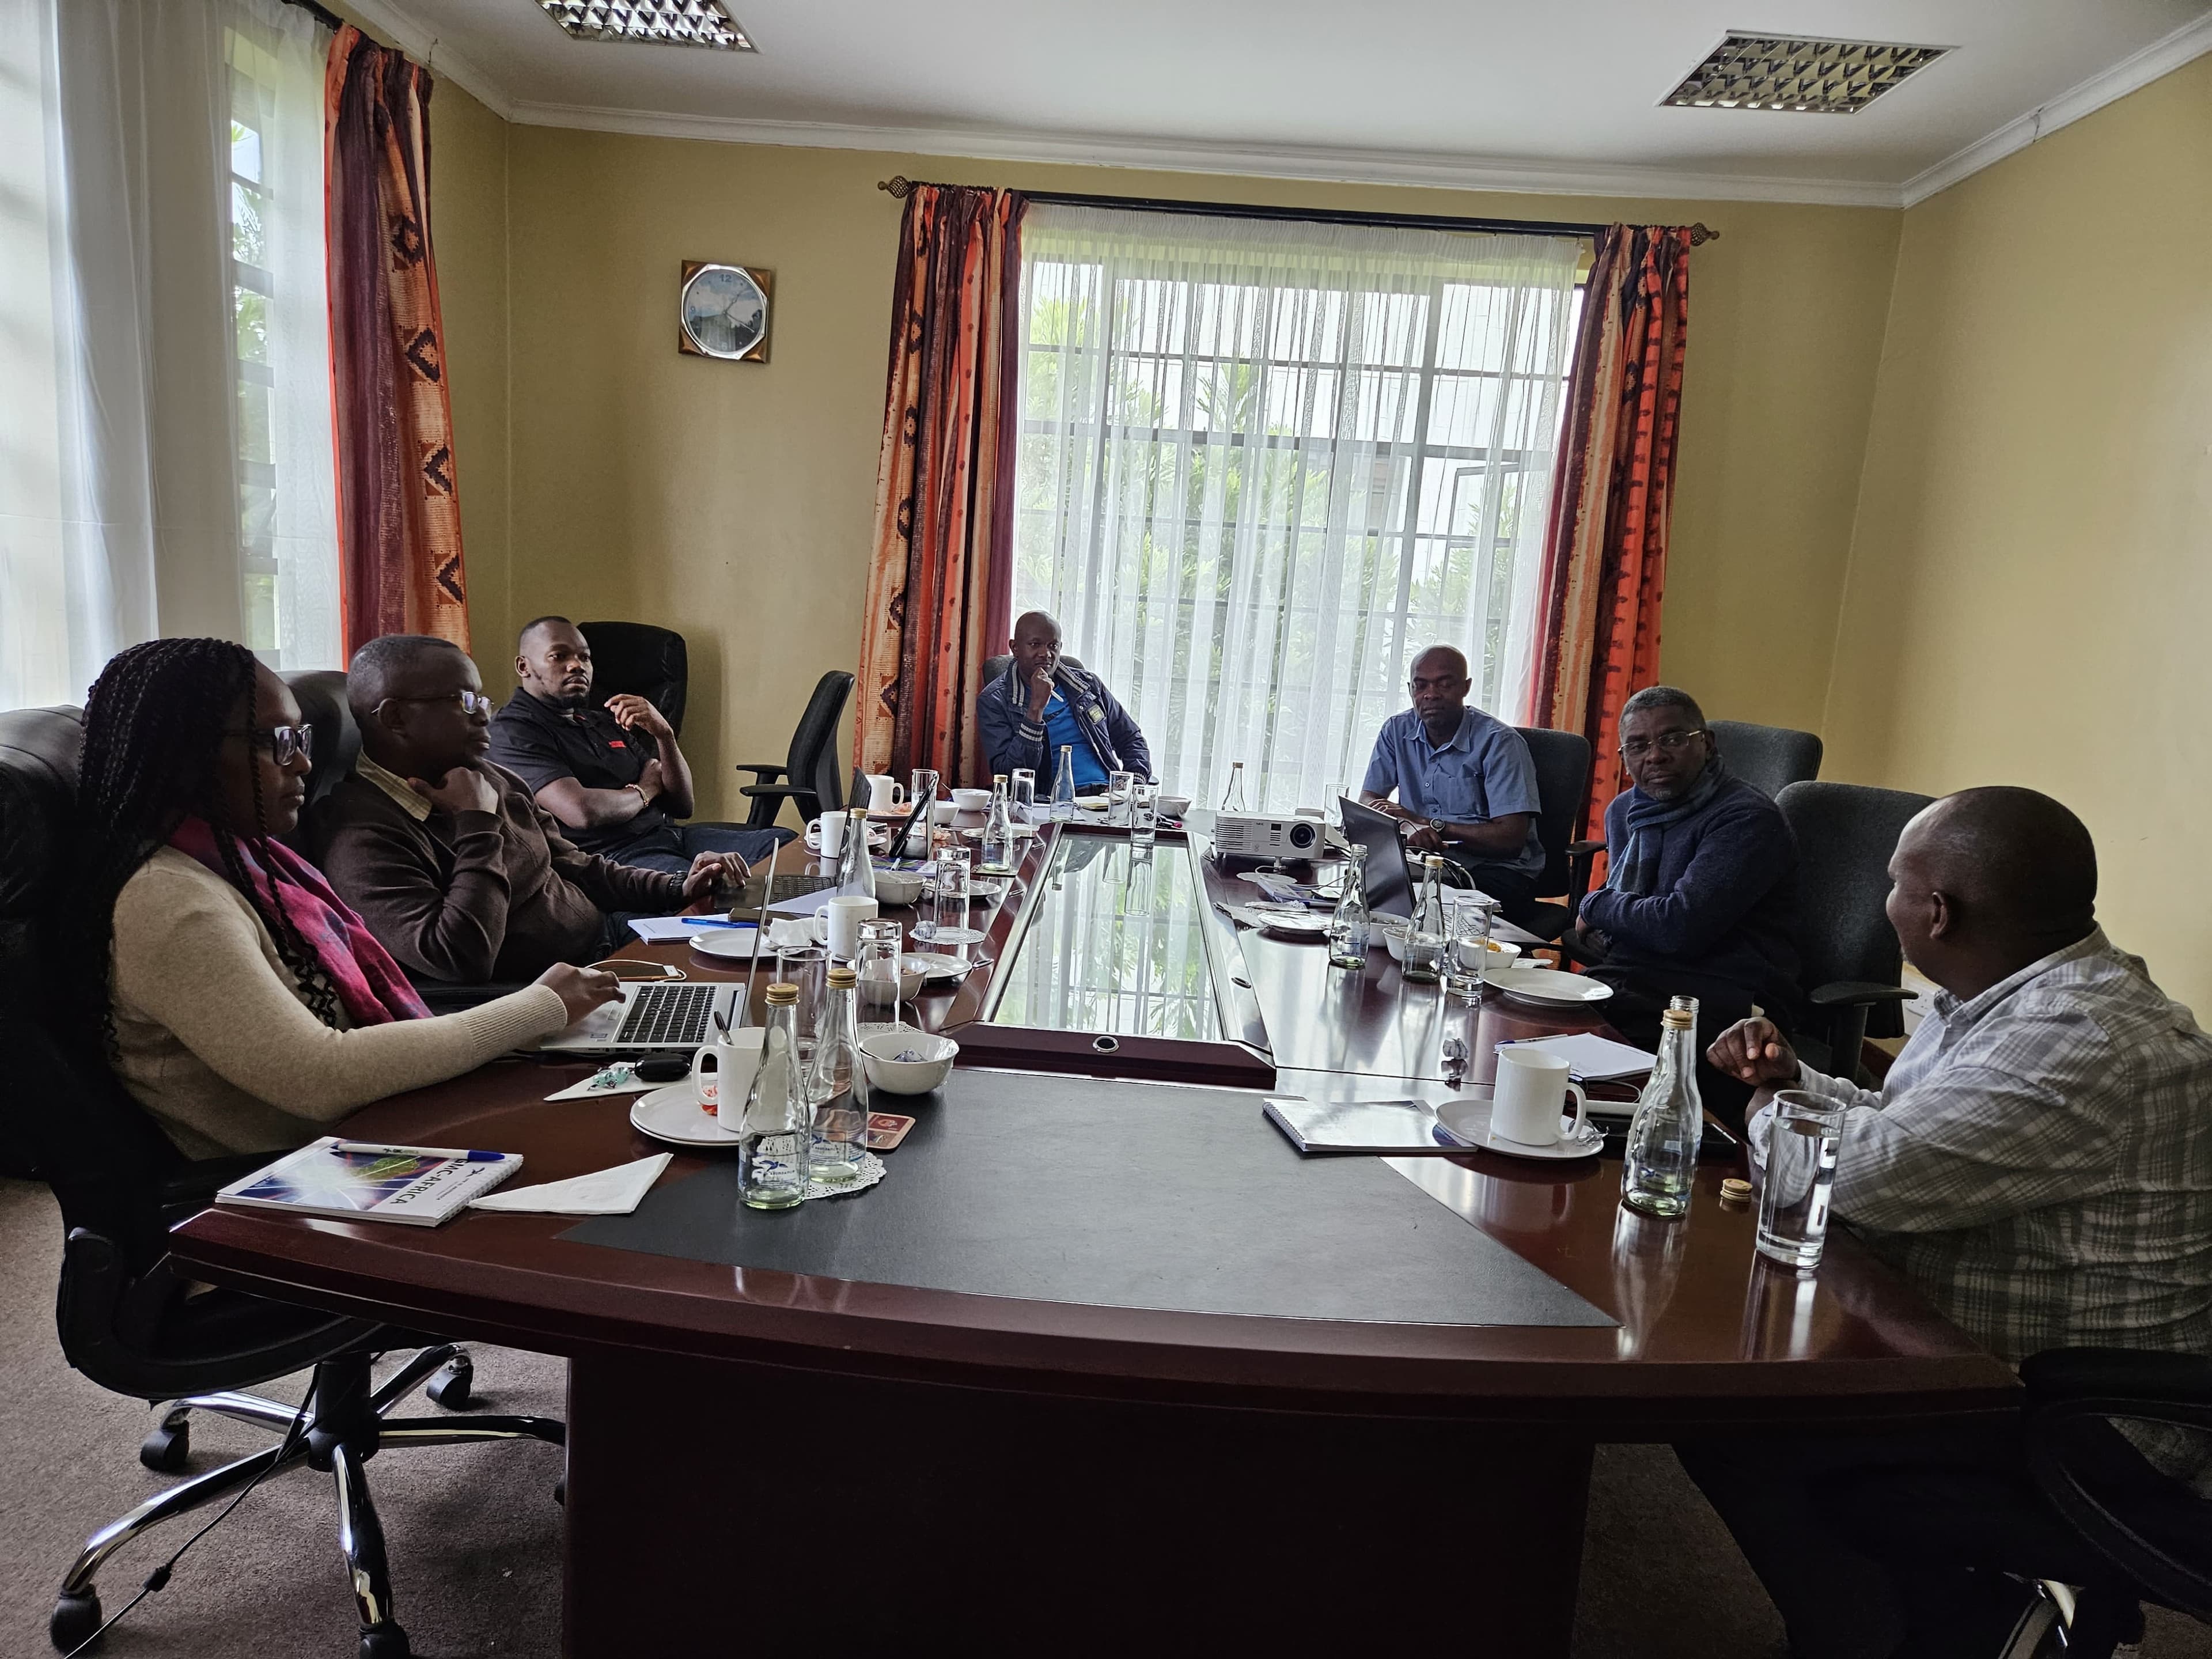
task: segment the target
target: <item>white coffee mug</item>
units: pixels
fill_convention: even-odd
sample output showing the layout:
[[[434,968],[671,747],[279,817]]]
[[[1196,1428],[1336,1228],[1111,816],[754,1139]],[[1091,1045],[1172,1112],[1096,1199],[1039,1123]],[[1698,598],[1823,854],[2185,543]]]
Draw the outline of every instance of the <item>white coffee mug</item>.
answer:
[[[754,1075],[758,1066],[763,1031],[759,1027],[739,1027],[696,1050],[690,1075],[694,1097],[703,1113],[715,1117],[723,1131],[734,1135],[738,1132]]]
[[[826,811],[807,827],[807,844],[825,858],[834,858],[841,852],[849,815],[845,811]]]
[[[811,933],[816,941],[826,945],[832,957],[851,959],[858,951],[857,923],[878,916],[878,900],[860,895],[844,894],[831,897],[816,915]]]
[[[1561,1126],[1564,1097],[1570,1093],[1574,1097],[1574,1121],[1570,1135],[1580,1136],[1587,1122],[1587,1102],[1583,1090],[1569,1079],[1570,1063],[1562,1056],[1541,1049],[1510,1046],[1498,1049],[1490,1129],[1495,1137],[1525,1146],[1551,1147],[1563,1139]]]
[[[905,787],[888,775],[866,775],[866,779],[870,793],[869,811],[880,812],[888,811],[903,805],[905,800]]]

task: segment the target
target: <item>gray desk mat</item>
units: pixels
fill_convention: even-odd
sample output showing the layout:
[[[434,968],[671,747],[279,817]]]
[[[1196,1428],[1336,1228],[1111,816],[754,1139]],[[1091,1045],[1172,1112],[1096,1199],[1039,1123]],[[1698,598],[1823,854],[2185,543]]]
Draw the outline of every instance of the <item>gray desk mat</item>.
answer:
[[[911,1109],[918,1118],[875,1188],[771,1213],[740,1205],[734,1152],[697,1174],[653,1191],[632,1215],[589,1219],[560,1235],[565,1240],[720,1264],[994,1297],[1130,1308],[1328,1320],[1476,1326],[1613,1327],[1617,1322],[1438,1203],[1374,1156],[1301,1156],[1265,1118],[1255,1094],[987,1071],[956,1071],[941,1093],[916,1101],[880,1096],[877,1110]]]

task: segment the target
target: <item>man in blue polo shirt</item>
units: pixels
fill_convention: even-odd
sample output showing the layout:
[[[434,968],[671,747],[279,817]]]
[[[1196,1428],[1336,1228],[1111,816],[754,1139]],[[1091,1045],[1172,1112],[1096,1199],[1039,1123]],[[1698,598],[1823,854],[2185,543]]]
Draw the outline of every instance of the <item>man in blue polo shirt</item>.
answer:
[[[1049,795],[1060,748],[1071,748],[1077,793],[1089,794],[1104,787],[1109,771],[1126,770],[1147,781],[1154,781],[1149,749],[1136,721],[1097,678],[1061,656],[1060,627],[1049,614],[1032,611],[1016,619],[1009,645],[1012,658],[1006,671],[982,689],[977,701],[978,729],[992,773],[999,775],[1024,768],[1036,772],[1040,796]]]
[[[1525,740],[1516,729],[1466,703],[1471,684],[1465,657],[1455,648],[1439,645],[1421,652],[1408,671],[1412,708],[1383,721],[1362,787],[1362,802],[1402,822],[1404,842],[1410,850],[1441,854],[1465,869],[1475,886],[1499,902],[1504,917],[1524,927],[1533,915],[1544,858],[1537,831],[1538,787],[1533,760]]]

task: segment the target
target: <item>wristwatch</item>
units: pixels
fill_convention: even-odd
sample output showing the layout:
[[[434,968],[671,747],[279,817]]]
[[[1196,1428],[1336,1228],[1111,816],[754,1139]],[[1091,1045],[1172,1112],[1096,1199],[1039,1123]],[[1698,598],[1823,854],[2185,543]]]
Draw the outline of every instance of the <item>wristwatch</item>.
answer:
[[[1439,817],[1431,817],[1427,820],[1428,826],[1437,836],[1439,840],[1448,840],[1449,821]]]

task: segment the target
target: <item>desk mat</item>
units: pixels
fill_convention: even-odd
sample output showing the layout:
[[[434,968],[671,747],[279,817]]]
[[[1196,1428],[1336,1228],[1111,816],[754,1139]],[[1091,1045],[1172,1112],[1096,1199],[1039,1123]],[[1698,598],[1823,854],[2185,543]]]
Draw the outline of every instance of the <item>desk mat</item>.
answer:
[[[887,1178],[866,1192],[769,1213],[740,1206],[734,1152],[687,1179],[655,1189],[632,1215],[590,1219],[560,1235],[569,1241],[733,1266],[1004,1297],[1143,1309],[1328,1320],[1480,1326],[1613,1327],[1617,1322],[1449,1210],[1374,1157],[1302,1157],[1264,1117],[1257,1094],[983,1070],[956,1070],[941,1093],[911,1103],[880,1096],[878,1106],[911,1110],[919,1121],[887,1162]]]

